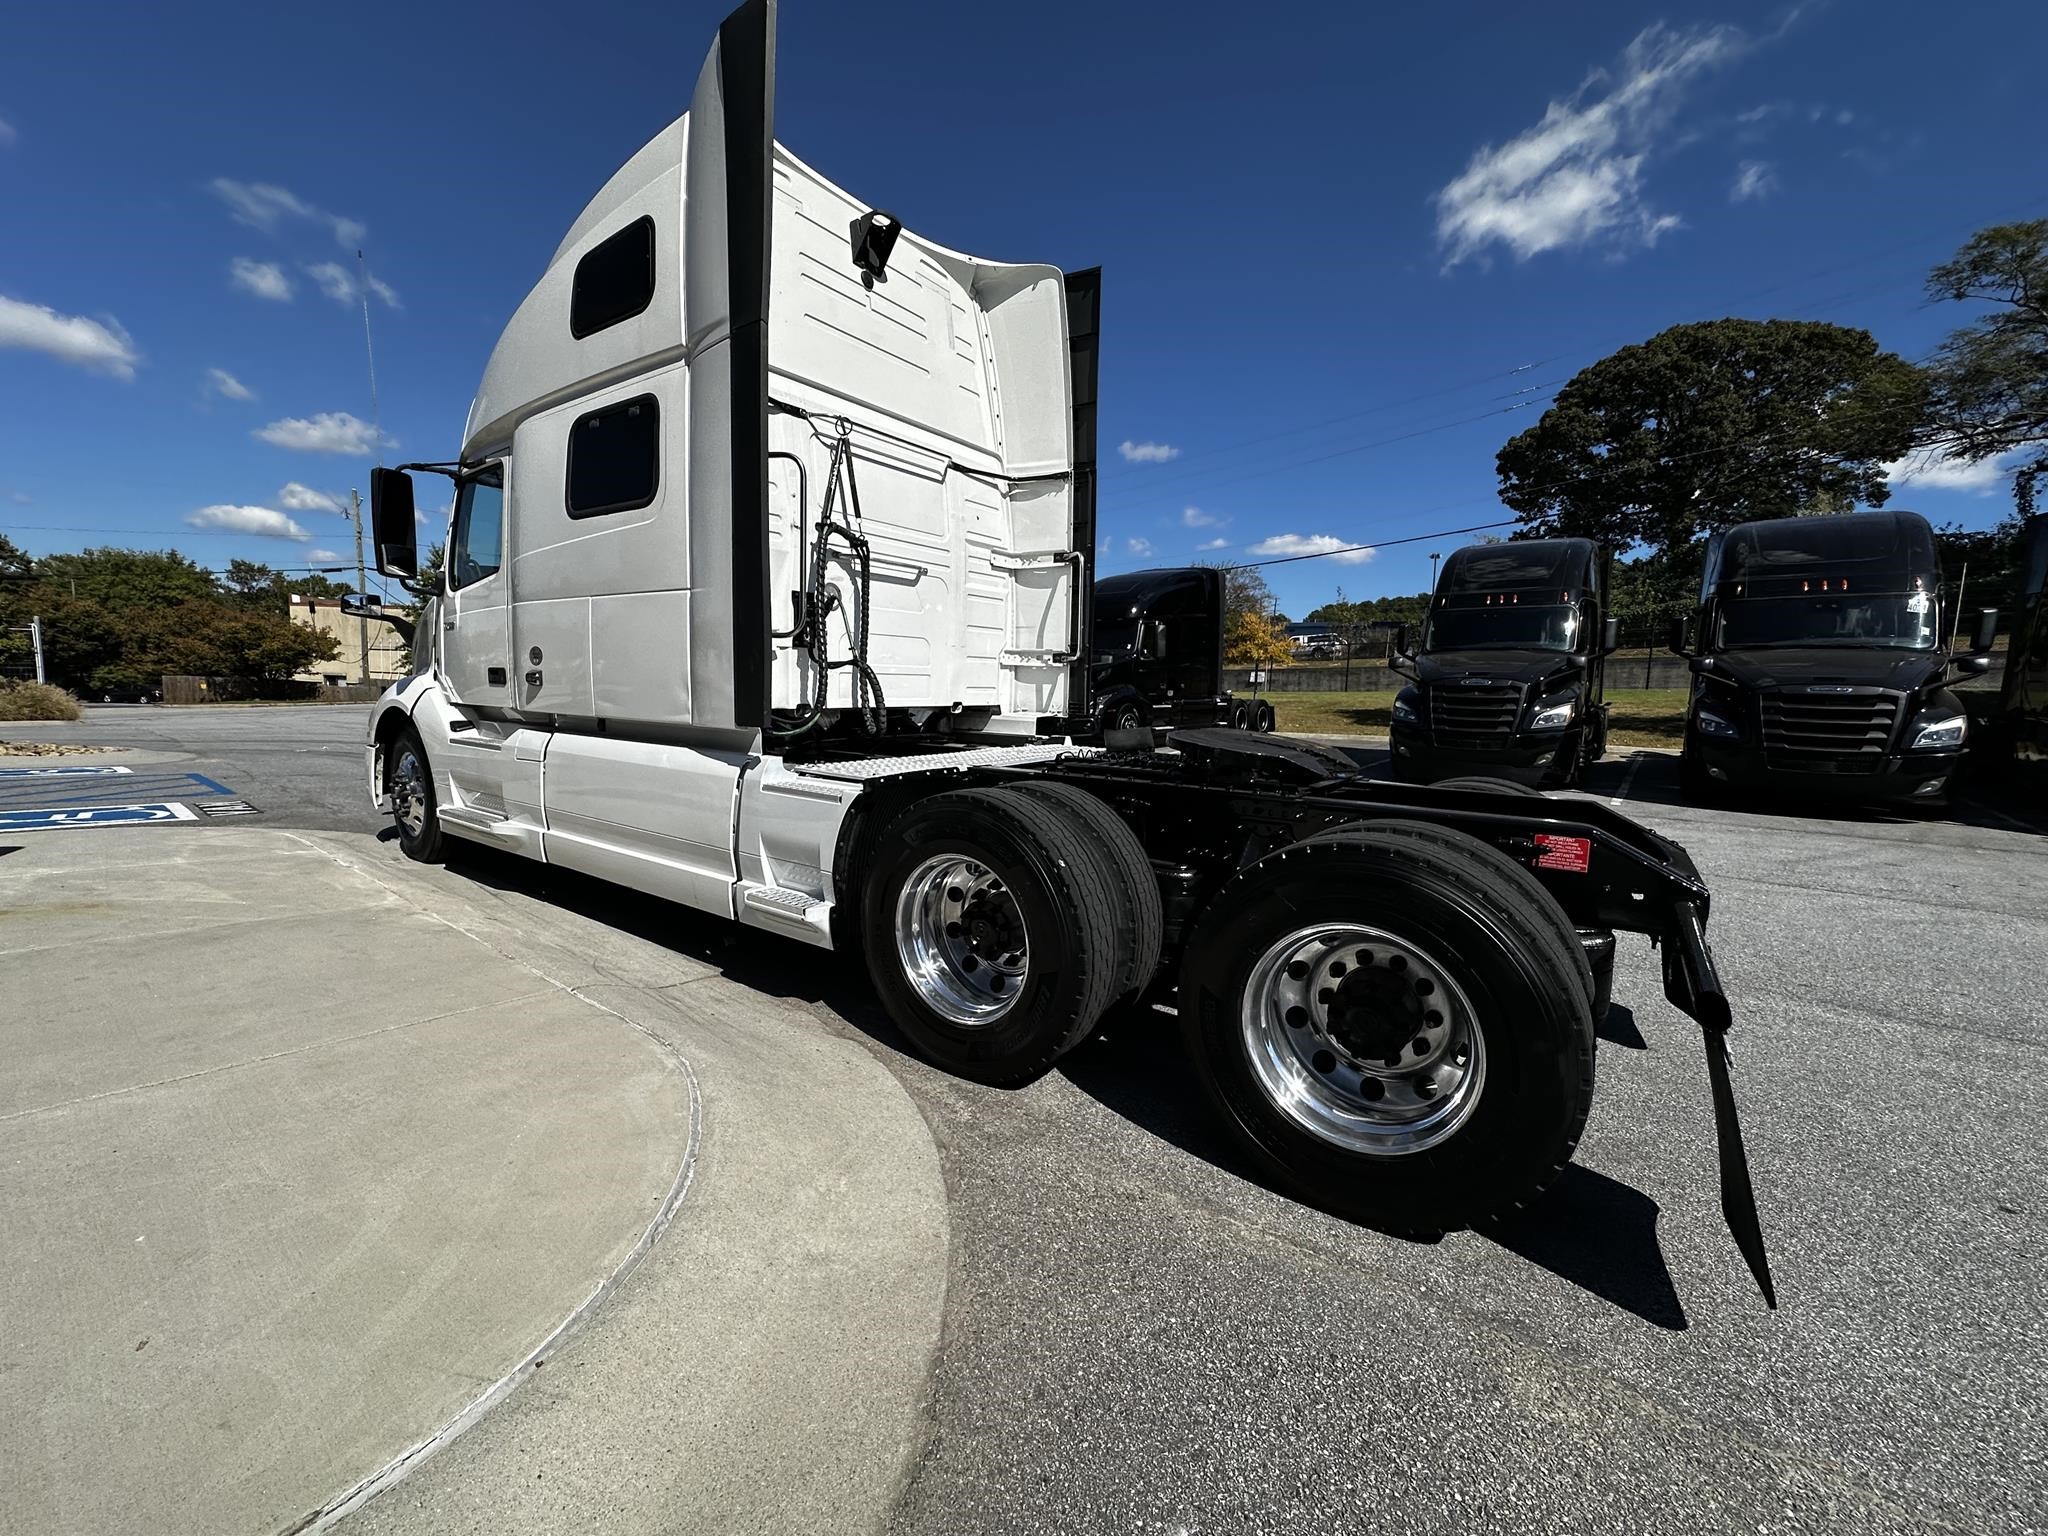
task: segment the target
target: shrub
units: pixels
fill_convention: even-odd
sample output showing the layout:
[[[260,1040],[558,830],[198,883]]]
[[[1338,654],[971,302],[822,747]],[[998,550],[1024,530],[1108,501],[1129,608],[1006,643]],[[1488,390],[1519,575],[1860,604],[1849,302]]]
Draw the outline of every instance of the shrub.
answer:
[[[74,721],[80,718],[79,702],[69,693],[57,687],[41,683],[0,680],[0,721]]]

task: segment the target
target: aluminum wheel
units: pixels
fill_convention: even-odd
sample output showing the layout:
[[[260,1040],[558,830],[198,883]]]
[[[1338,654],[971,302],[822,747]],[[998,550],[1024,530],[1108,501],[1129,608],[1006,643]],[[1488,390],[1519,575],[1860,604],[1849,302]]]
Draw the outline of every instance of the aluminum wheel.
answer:
[[[907,979],[928,1007],[953,1023],[970,1026],[991,1023],[1005,1015],[1015,1003],[1029,971],[1028,934],[1013,894],[988,867],[964,855],[948,854],[930,858],[917,867],[900,888],[896,916],[897,949]]]
[[[392,770],[390,790],[395,816],[400,826],[409,837],[420,837],[425,825],[428,805],[428,794],[424,764],[415,750],[409,745],[402,748]]]
[[[1449,1138],[1466,1122],[1480,1098],[1485,1073],[1485,1044],[1468,999],[1439,962],[1416,944],[1380,929],[1340,923],[1296,930],[1274,943],[1254,965],[1242,1000],[1241,1021],[1244,1043],[1258,1085],[1276,1107],[1312,1134],[1349,1152],[1396,1157],[1424,1150]]]

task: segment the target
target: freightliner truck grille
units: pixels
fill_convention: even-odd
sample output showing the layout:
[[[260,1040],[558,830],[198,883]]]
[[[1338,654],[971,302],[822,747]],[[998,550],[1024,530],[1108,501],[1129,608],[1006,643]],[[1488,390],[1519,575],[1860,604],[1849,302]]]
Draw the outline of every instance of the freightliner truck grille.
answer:
[[[1842,693],[1812,692],[1796,688],[1765,692],[1761,699],[1762,741],[1768,764],[1797,771],[1849,773],[1876,772],[1883,764],[1896,726],[1900,696],[1869,689]]]
[[[1524,693],[1519,685],[1460,686],[1455,685],[1431,687],[1429,697],[1432,742],[1442,748],[1488,747],[1500,744],[1513,736]]]

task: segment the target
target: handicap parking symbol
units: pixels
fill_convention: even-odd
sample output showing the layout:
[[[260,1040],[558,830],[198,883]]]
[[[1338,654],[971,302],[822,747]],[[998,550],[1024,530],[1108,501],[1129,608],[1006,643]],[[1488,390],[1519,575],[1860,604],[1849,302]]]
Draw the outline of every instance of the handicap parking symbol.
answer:
[[[197,814],[185,803],[161,803],[82,807],[55,807],[24,810],[0,811],[0,834],[85,827],[146,824],[198,820]]]

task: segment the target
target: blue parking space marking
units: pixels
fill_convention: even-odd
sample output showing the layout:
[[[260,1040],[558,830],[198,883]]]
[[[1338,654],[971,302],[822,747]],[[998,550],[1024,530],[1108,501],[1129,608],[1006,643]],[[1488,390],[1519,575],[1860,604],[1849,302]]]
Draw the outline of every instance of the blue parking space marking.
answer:
[[[86,827],[147,824],[198,820],[197,814],[183,803],[149,803],[90,807],[57,807],[0,811],[0,834],[20,833],[45,830],[65,830]]]
[[[94,826],[196,822],[219,814],[258,815],[261,811],[236,797],[229,787],[203,774],[172,768],[117,765],[63,765],[37,769],[0,771],[0,833]]]

